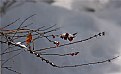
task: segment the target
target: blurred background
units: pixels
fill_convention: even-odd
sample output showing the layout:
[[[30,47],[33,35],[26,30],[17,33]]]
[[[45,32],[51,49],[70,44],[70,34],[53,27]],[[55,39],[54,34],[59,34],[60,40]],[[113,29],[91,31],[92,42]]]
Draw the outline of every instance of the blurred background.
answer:
[[[96,34],[100,32],[106,32],[106,35],[103,37],[96,38],[83,43],[74,44],[67,47],[63,47],[55,49],[49,50],[46,52],[53,53],[65,53],[69,52],[78,51],[80,52],[78,56],[71,57],[69,56],[65,57],[51,56],[43,56],[46,58],[55,63],[59,65],[72,65],[86,63],[92,62],[99,61],[111,58],[118,55],[120,56],[121,54],[121,0],[1,0],[0,5],[0,12],[1,16],[0,19],[1,27],[6,25],[14,21],[19,18],[21,19],[17,22],[16,22],[14,26],[9,27],[6,29],[12,29],[17,28],[24,19],[33,14],[37,14],[37,15],[31,18],[24,23],[24,25],[30,24],[31,23],[35,23],[31,26],[28,28],[35,29],[39,27],[44,26],[50,27],[48,26],[52,25],[57,24],[57,27],[63,27],[58,31],[60,32],[55,32],[56,34],[66,32],[73,33],[78,32],[78,33],[77,37],[73,40],[75,41],[87,38]],[[121,74],[121,56],[110,63],[106,63],[94,65],[78,67],[74,68],[62,68],[64,69],[55,68],[49,65],[32,55],[26,52],[22,52],[22,53],[9,61],[4,65],[9,67],[11,67],[22,74],[74,74]],[[41,39],[43,40],[37,41],[35,50],[36,49],[38,49],[46,47],[50,47],[50,43],[45,39]],[[19,51],[15,52],[13,52],[9,54],[2,56],[1,55],[1,59],[6,59],[13,55],[17,53],[19,53]],[[13,72],[6,69],[1,69],[1,73],[4,74],[17,74]],[[8,46],[1,44],[1,52],[5,50]],[[17,49],[18,48],[13,48],[9,50]],[[17,40],[20,41],[22,40]]]

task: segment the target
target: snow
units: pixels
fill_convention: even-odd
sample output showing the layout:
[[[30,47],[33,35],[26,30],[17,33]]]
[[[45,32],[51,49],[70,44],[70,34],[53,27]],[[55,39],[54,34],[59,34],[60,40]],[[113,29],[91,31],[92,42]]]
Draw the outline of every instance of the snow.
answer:
[[[29,28],[36,28],[45,25],[45,26],[57,24],[58,27],[63,27],[59,30],[62,32],[66,32],[73,33],[78,32],[78,34],[76,38],[75,37],[75,41],[78,40],[84,39],[94,35],[100,32],[106,32],[106,35],[103,37],[96,38],[83,43],[80,43],[76,44],[66,47],[60,48],[56,50],[56,49],[49,50],[49,52],[66,52],[78,51],[81,53],[77,56],[73,57],[46,57],[55,63],[61,65],[67,65],[85,63],[96,61],[103,60],[114,57],[114,56],[119,55],[121,54],[121,32],[121,18],[120,11],[121,13],[120,1],[105,0],[105,2],[101,0],[100,0],[86,0],[90,2],[79,2],[82,0],[64,0],[68,2],[65,2],[61,0],[56,0],[56,2],[52,4],[52,5],[40,2],[34,3],[27,2],[20,6],[12,9],[7,12],[2,18],[2,22],[3,24],[7,24],[14,20],[18,18],[21,18],[20,22],[21,21],[27,17],[33,14],[37,14],[37,16],[35,16],[28,20],[24,25],[28,24],[32,22],[35,24]],[[111,63],[100,64],[96,65],[86,66],[74,68],[63,68],[65,69],[54,68],[37,58],[26,52],[24,52],[20,54],[22,55],[16,56],[18,57],[13,60],[17,61],[13,64],[15,70],[19,71],[23,74],[58,74],[98,74],[120,74],[121,72],[121,65],[120,61],[121,57]],[[36,42],[39,44],[35,48],[38,49],[42,47],[49,46],[48,41],[45,39],[40,42]],[[93,8],[97,11],[93,13],[89,13],[88,11],[83,10],[83,7],[89,7]],[[3,69],[3,74],[15,74],[12,72],[10,72]],[[19,26],[19,22],[15,24]],[[16,26],[15,26],[11,28],[18,27]],[[95,2],[95,1],[96,1],[96,5]],[[119,5],[116,4],[118,3]]]

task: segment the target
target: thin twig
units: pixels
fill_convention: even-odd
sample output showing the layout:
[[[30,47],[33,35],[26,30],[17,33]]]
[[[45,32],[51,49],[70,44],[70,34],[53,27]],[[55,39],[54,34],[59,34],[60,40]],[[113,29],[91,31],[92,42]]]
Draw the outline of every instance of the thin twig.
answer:
[[[16,34],[17,32],[21,27],[24,23],[25,22],[30,18],[34,16],[35,15],[37,14],[34,14],[30,16],[25,19],[19,26],[17,30],[14,34],[12,38],[13,40],[13,38]]]
[[[27,50],[32,54],[33,54],[37,57],[38,57],[43,61],[44,61],[54,67],[60,68],[73,67],[77,67],[81,66],[79,67],[83,66],[87,66],[92,65],[99,64],[107,62],[110,62],[115,59],[119,57],[120,56],[117,56],[113,58],[101,61],[96,62],[92,62],[78,65],[70,65],[66,66],[68,65],[60,66],[59,66],[48,60],[42,57],[41,54],[37,53],[39,52],[35,52],[32,50]]]
[[[17,50],[13,50],[6,52],[1,53],[0,55],[2,55],[13,52],[21,50],[22,49],[15,49]]]
[[[56,56],[54,55],[59,56],[68,56],[66,55],[70,56],[69,55],[73,56],[78,54],[80,52],[72,52],[72,53],[60,54],[52,54],[44,53],[40,53],[40,55],[49,55]]]
[[[59,68],[72,67],[76,67],[87,66],[92,65],[99,64],[107,62],[110,62],[115,59],[119,57],[120,56],[116,56],[116,57],[109,59],[101,61],[96,62],[92,62],[83,64],[78,65],[66,66],[60,66]]]
[[[62,66],[59,66],[48,60],[42,57],[41,53],[39,53],[35,51],[28,48],[23,47],[15,43],[11,42],[11,44],[19,47],[24,48],[32,54],[33,54],[37,57],[38,57],[43,61],[44,61],[54,67],[61,68],[70,67],[74,67],[85,66],[97,64],[108,62],[110,62],[115,59],[119,57],[120,56],[117,56],[113,58],[101,61],[96,62],[92,62],[78,65],[71,65],[65,66],[67,65]],[[101,36],[103,35],[103,33],[99,33],[99,34],[93,36],[85,40],[88,40],[94,37],[97,37],[98,35]],[[8,61],[7,59],[4,63],[7,61]],[[11,59],[11,58],[10,57],[10,59]]]
[[[1,28],[0,29],[1,30],[2,30],[7,27],[10,26],[19,20],[21,19],[19,17],[18,19],[11,23]]]
[[[55,25],[57,24],[53,25],[45,29],[39,31],[43,31],[48,30],[54,27],[55,26],[57,26]]]
[[[91,40],[93,38],[97,38],[99,36],[103,36],[104,32],[100,33],[99,33],[93,36],[83,40],[77,41],[70,43],[59,45],[58,47],[60,47],[73,44],[77,43],[84,42],[88,40]],[[58,48],[56,47],[58,46],[54,46],[50,47],[44,48],[37,50],[34,51],[38,51],[47,50],[53,48]]]
[[[13,72],[18,73],[16,74],[21,74],[21,73],[14,70],[8,67],[1,67],[4,68]]]
[[[1,66],[2,66],[6,63],[13,58],[17,56],[22,52],[24,51],[22,51],[18,53],[9,58],[5,61],[3,62]]]
[[[34,23],[30,23],[30,24],[23,26],[20,28],[25,28],[33,24]]]

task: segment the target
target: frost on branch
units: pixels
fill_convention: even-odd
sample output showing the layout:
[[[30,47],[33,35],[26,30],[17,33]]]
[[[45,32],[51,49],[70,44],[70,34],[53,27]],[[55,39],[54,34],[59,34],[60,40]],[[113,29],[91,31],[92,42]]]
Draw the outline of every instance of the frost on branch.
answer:
[[[81,51],[77,51],[65,53],[47,53],[46,50],[53,49],[57,49],[65,46],[69,46],[73,44],[84,42],[85,42],[94,38],[100,37],[105,35],[105,32],[101,32],[93,35],[84,39],[76,41],[74,40],[77,36],[78,33],[77,32],[71,33],[67,32],[59,34],[58,33],[54,33],[60,29],[61,28],[56,28],[56,24],[48,27],[47,26],[43,26],[36,29],[30,29],[27,27],[33,24],[33,21],[31,24],[23,25],[24,23],[32,17],[33,17],[37,14],[33,14],[35,15],[32,15],[26,18],[20,23],[19,27],[11,30],[7,29],[6,28],[10,26],[14,26],[12,25],[15,24],[19,19],[20,21],[20,18],[9,24],[0,28],[0,36],[4,38],[4,41],[0,41],[2,43],[8,45],[8,49],[7,47],[1,54],[3,56],[10,53],[13,53],[17,51],[20,52],[16,54],[7,59],[5,59],[2,63],[1,67],[10,71],[20,74],[21,73],[17,71],[12,69],[13,68],[5,67],[5,64],[11,60],[13,58],[17,57],[17,55],[21,55],[22,52],[25,51],[32,55],[36,56],[38,58],[44,62],[52,66],[53,67],[61,68],[70,67],[77,67],[93,65],[107,62],[110,62],[115,59],[119,57],[120,56],[112,57],[114,58],[109,58],[105,60],[100,61],[96,61],[82,64],[81,63],[78,65],[64,65],[60,66],[43,57],[43,55],[50,56],[50,57],[53,56],[58,56],[62,57],[66,56],[70,56],[77,57],[80,52]],[[34,42],[41,39],[46,39],[51,45],[52,46],[48,46],[44,48],[41,48],[41,47],[37,49],[35,49],[35,45],[38,45]],[[15,47],[19,49],[14,50],[10,50],[11,47],[11,49],[15,48]],[[63,43],[65,42],[67,41],[67,43]],[[59,38],[59,40],[56,39]],[[62,41],[63,40],[65,41]]]

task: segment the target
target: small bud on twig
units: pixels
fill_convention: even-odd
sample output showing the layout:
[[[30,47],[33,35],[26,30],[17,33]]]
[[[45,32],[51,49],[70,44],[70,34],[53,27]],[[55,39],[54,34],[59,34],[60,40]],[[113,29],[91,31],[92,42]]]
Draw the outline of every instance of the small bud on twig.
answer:
[[[68,33],[64,33],[60,35],[60,38],[65,39],[63,40],[67,40],[69,34]]]
[[[76,52],[72,53],[69,53],[69,55],[74,56],[74,55],[78,55],[79,53],[80,52]]]
[[[71,41],[73,40],[74,36],[75,35],[69,34],[68,36],[68,40]]]
[[[55,35],[52,35],[53,38],[55,38]]]
[[[56,41],[54,41],[54,44],[56,44],[57,48],[60,44],[60,42]]]

